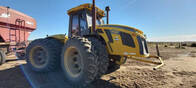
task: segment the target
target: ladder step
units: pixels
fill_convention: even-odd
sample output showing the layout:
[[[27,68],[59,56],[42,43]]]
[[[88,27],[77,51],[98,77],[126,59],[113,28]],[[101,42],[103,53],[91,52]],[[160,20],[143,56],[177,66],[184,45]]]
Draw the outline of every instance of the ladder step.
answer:
[[[16,36],[16,34],[10,34],[10,36]]]

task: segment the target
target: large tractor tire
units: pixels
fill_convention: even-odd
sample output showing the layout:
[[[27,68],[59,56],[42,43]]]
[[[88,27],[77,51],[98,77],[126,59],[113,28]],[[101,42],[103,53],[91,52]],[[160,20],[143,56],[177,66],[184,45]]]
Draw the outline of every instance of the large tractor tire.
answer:
[[[47,72],[56,70],[60,63],[60,59],[61,49],[63,44],[59,41],[55,39],[49,38],[45,38],[47,39],[38,39],[30,43],[26,50],[27,63],[34,71],[41,72]]]
[[[95,52],[97,59],[98,57],[98,73],[97,78],[99,78],[107,72],[109,64],[109,60],[108,53],[106,47],[106,45],[102,43],[104,42],[102,41],[101,41],[94,37],[88,37],[88,40],[91,41],[92,46],[91,50],[92,49],[93,52],[94,50],[94,54]]]
[[[0,64],[1,66],[4,62],[5,64],[6,58],[6,56],[4,52],[0,49]]]
[[[89,39],[78,37],[74,37],[67,40],[67,41],[62,51],[61,59],[61,63],[62,69],[68,82],[75,88],[85,87],[90,83],[94,81],[97,75],[98,71],[97,63],[98,65],[97,59],[91,49],[91,45],[90,41],[87,40]]]

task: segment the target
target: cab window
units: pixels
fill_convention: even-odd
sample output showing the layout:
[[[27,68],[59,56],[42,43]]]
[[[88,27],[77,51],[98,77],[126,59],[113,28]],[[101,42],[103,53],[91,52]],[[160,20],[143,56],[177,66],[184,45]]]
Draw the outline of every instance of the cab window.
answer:
[[[72,20],[72,30],[71,31],[72,35],[79,35],[79,21],[78,17],[79,19],[78,15],[73,15]]]
[[[84,14],[81,14],[80,17],[80,30],[82,31],[87,30],[87,25],[86,18]]]
[[[88,26],[92,26],[92,17],[91,13],[87,13],[87,16]],[[96,21],[96,25],[100,25],[105,23],[104,22],[102,19],[103,18],[97,17]]]

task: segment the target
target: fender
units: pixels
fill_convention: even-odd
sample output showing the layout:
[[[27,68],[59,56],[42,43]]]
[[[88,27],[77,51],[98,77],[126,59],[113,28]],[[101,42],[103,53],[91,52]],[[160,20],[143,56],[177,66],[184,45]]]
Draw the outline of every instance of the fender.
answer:
[[[57,35],[53,35],[46,37],[49,38],[53,38],[58,40],[63,43],[66,43],[67,39],[68,41],[68,36],[67,36],[63,34],[55,34]]]

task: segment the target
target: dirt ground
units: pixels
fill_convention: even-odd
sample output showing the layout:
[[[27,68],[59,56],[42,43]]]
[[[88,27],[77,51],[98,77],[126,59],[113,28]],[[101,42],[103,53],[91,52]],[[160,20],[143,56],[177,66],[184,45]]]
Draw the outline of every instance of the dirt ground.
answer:
[[[196,88],[196,48],[185,47],[185,49],[180,49],[170,46],[172,47],[159,47],[160,51],[162,58],[163,58],[166,65],[165,65],[161,68],[157,70],[152,70],[152,69],[155,65],[148,64],[139,62],[132,60],[127,60],[126,64],[125,64],[118,70],[117,71],[107,75],[105,75],[99,80],[98,80],[92,84],[98,88]],[[18,60],[10,56],[7,62],[4,64],[0,66],[0,88],[31,88],[31,87],[20,68],[19,64],[23,64],[27,63],[23,60]],[[149,49],[152,54],[156,55],[156,53],[155,46],[150,46]]]

